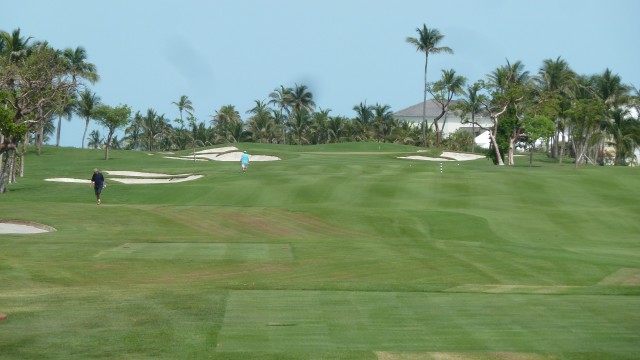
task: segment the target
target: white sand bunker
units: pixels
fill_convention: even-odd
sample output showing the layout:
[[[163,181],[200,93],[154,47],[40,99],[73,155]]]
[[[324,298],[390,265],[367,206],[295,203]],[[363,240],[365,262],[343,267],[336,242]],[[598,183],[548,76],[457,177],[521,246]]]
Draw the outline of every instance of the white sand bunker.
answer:
[[[227,147],[207,149],[195,152],[195,160],[198,161],[210,161],[208,160],[231,162],[239,162],[242,154],[236,147],[230,146]],[[261,155],[253,155],[249,154],[250,158],[250,161],[276,161],[281,159],[275,156]],[[194,154],[178,157],[165,157],[165,158],[181,160],[187,160],[194,161]]]
[[[431,157],[415,155],[410,156],[400,157],[398,158],[405,159],[416,160],[437,161],[441,162],[454,161],[464,161],[475,160],[485,158],[484,155],[471,154],[461,153],[448,152],[444,152],[438,157]]]
[[[200,175],[189,175],[191,176],[184,177],[158,178],[155,179],[151,178],[111,178],[111,180],[119,182],[125,184],[154,184],[171,183],[175,183],[195,180],[204,176]]]
[[[152,184],[175,183],[195,180],[203,177],[203,175],[185,174],[178,174],[176,175],[157,173],[126,171],[112,171],[104,170],[103,173],[108,174],[107,181],[113,181],[125,184]],[[91,180],[85,179],[63,178],[50,178],[44,180],[49,181],[61,182],[82,183],[89,184]]]
[[[53,228],[45,225],[35,223],[20,221],[8,221],[0,220],[0,234],[29,234],[42,233],[46,232],[57,231]]]
[[[89,184],[91,180],[87,179],[67,178],[47,178],[49,179],[45,179],[45,181],[59,182],[78,183],[82,183]]]

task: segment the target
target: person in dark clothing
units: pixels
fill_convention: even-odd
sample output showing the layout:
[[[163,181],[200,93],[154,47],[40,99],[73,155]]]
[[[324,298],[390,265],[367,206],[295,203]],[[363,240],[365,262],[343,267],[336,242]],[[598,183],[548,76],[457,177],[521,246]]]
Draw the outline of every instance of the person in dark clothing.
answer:
[[[97,201],[97,205],[101,205],[101,195],[102,189],[107,186],[104,183],[104,177],[102,173],[96,168],[95,167],[91,180],[91,184],[92,184],[94,188]]]

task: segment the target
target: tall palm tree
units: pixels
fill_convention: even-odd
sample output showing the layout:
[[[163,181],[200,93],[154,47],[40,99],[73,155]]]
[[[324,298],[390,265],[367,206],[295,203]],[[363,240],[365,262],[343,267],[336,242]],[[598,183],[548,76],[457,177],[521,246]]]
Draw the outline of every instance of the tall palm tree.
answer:
[[[193,105],[191,101],[188,97],[187,95],[182,95],[178,101],[176,102],[172,102],[172,104],[174,104],[178,107],[180,114],[180,125],[183,125],[183,111],[186,111],[188,115],[192,115],[194,111]]]
[[[87,80],[93,84],[99,80],[99,76],[95,65],[91,63],[86,62],[87,58],[86,48],[80,46],[75,49],[68,48],[64,50],[63,55],[66,61],[70,73],[72,77],[73,84],[77,84],[77,77],[82,78]]]
[[[426,146],[426,102],[428,89],[427,74],[429,54],[448,53],[454,53],[451,48],[444,46],[438,46],[444,37],[437,29],[429,29],[424,23],[422,29],[415,28],[419,36],[417,38],[407,37],[405,41],[415,46],[417,51],[424,52],[425,56],[424,77],[423,117],[423,145]]]
[[[80,95],[80,99],[77,104],[75,111],[77,115],[85,119],[85,127],[82,139],[82,148],[84,148],[85,139],[89,124],[90,121],[93,117],[93,112],[96,107],[100,104],[100,98],[96,94],[91,92],[89,89],[85,89]]]
[[[77,105],[75,97],[75,92],[71,96],[63,98],[60,102],[60,106],[58,106],[55,112],[58,117],[58,121],[56,129],[56,146],[59,146],[61,133],[61,129],[62,119],[64,118],[70,121],[73,114]]]
[[[272,92],[269,95],[270,100],[267,104],[276,106],[280,110],[280,114],[283,114],[285,111],[288,115],[290,113],[289,104],[289,100],[292,96],[290,95],[293,90],[290,88],[286,88],[280,84],[280,88],[277,88]]]
[[[287,94],[288,103],[293,112],[298,112],[305,109],[308,113],[312,113],[316,106],[313,100],[313,95],[308,89],[307,85],[300,85],[296,84],[294,89]]]

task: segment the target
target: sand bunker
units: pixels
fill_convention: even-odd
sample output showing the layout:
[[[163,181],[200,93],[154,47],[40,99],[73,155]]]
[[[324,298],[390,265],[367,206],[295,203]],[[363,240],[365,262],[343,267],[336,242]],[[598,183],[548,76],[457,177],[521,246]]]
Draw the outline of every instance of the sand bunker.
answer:
[[[242,152],[235,147],[231,146],[227,147],[207,149],[195,152],[195,161],[207,161],[211,160],[215,161],[234,162],[239,162],[241,158]],[[272,161],[282,160],[279,158],[274,156],[262,155],[253,155],[249,154],[251,162]],[[178,157],[164,157],[169,159],[186,160],[194,161],[194,154]]]
[[[78,183],[82,183],[89,184],[91,181],[87,179],[67,178],[47,178],[49,179],[45,179],[45,181],[59,182]]]
[[[48,232],[55,231],[55,229],[44,225],[35,223],[19,221],[6,221],[0,220],[0,234],[31,234]]]
[[[196,180],[204,176],[203,175],[185,174],[169,174],[128,171],[119,171],[103,170],[104,173],[110,175],[106,180],[117,182],[124,184],[151,184],[174,183]],[[50,178],[44,180],[47,181],[64,182],[89,184],[90,180],[86,179],[64,178]]]
[[[110,178],[110,180],[116,181],[125,184],[152,184],[171,183],[175,183],[195,180],[204,176],[202,175],[192,175],[185,177],[174,177],[163,179],[158,178],[154,179],[150,178]]]
[[[444,152],[438,157],[431,157],[416,155],[401,157],[398,158],[405,159],[415,160],[436,161],[440,162],[455,161],[465,161],[481,159],[487,157],[483,155],[473,154],[460,153],[448,152]]]
[[[157,173],[142,172],[126,171],[109,171],[105,170],[104,173],[115,176],[122,176],[143,177],[152,178],[167,177],[171,178],[172,177],[183,177],[190,176],[193,174],[174,174],[176,175]]]

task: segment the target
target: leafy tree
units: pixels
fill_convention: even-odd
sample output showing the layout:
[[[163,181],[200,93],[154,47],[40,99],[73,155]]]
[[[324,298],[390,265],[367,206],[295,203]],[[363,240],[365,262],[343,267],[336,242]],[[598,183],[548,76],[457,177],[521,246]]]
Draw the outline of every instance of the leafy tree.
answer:
[[[571,129],[571,144],[576,157],[575,162],[576,167],[580,164],[584,163],[587,159],[586,154],[589,146],[597,143],[598,139],[598,133],[599,123],[604,118],[606,110],[605,105],[600,101],[596,99],[578,99],[567,112],[570,121]]]
[[[125,127],[130,121],[131,111],[130,107],[126,105],[122,105],[115,107],[111,107],[107,105],[101,105],[95,109],[94,116],[99,123],[108,129],[107,138],[105,144],[105,160],[109,160],[109,151],[113,135],[117,129]]]
[[[571,105],[571,99],[574,95],[573,89],[575,88],[576,75],[565,60],[559,57],[555,60],[549,59],[545,59],[537,75],[532,79],[537,85],[537,97],[538,103],[543,104],[547,110],[543,114],[549,117],[554,122],[556,127],[550,149],[550,156],[553,158],[559,157],[560,163],[564,154],[566,119],[565,112]]]
[[[532,161],[533,153],[536,141],[542,138],[546,139],[554,134],[555,129],[555,125],[553,121],[548,118],[544,116],[540,116],[526,117],[523,120],[523,125],[524,129],[527,139],[527,145],[529,149],[530,154],[529,159],[529,166],[532,166]]]
[[[426,102],[428,89],[427,74],[429,54],[436,54],[445,52],[448,53],[454,53],[451,48],[444,46],[438,46],[444,37],[437,29],[430,29],[423,23],[423,29],[417,28],[418,38],[407,37],[405,41],[415,46],[417,51],[424,52],[425,56],[424,77],[424,88],[423,111],[422,119],[423,125],[423,146],[426,146],[426,130],[427,126],[426,121]]]

